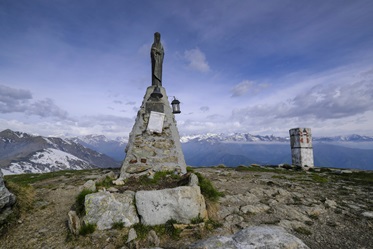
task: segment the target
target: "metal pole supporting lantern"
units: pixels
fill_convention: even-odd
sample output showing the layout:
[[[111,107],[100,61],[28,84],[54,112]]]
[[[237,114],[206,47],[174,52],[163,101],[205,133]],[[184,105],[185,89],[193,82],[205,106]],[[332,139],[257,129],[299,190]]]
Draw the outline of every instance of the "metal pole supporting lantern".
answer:
[[[173,113],[174,114],[179,114],[181,113],[180,108],[180,101],[176,99],[175,95],[174,98],[175,99],[171,102]]]

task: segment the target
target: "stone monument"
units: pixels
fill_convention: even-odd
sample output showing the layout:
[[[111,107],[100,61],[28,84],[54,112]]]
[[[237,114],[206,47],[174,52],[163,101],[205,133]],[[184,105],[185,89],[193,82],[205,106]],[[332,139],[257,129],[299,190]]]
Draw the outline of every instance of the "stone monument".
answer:
[[[129,137],[129,141],[125,150],[126,156],[122,164],[121,170],[120,179],[125,179],[133,175],[151,175],[155,172],[160,171],[174,171],[180,173],[186,173],[186,165],[183,153],[181,147],[180,139],[176,124],[176,121],[169,102],[165,89],[162,85],[162,67],[164,52],[160,39],[160,33],[156,32],[154,35],[154,42],[151,48],[151,52],[152,84],[147,89],[141,106],[134,125]]]
[[[294,128],[289,130],[291,145],[292,160],[292,164],[304,168],[310,167],[314,167],[313,151],[312,142],[312,138],[311,129],[309,128]]]
[[[99,192],[86,195],[84,204],[85,212],[80,219],[73,209],[68,215],[68,223],[71,233],[76,234],[81,223],[96,225],[98,230],[112,229],[115,223],[122,223],[126,228],[138,223],[146,225],[157,225],[164,224],[170,220],[175,220],[180,223],[190,224],[196,217],[208,219],[205,200],[200,188],[197,175],[190,173],[186,174],[186,166],[184,156],[181,147],[180,139],[173,113],[181,113],[177,107],[172,111],[165,89],[162,85],[162,65],[164,53],[160,39],[160,35],[157,31],[151,50],[152,74],[152,84],[147,89],[126,147],[126,156],[122,164],[120,175],[116,180],[110,175],[104,175],[97,179],[96,183],[102,179],[111,178],[114,185],[122,185],[131,184],[129,179],[144,176],[152,177],[158,171],[170,171],[175,174],[184,174],[177,182],[177,187],[152,190],[142,190],[140,185],[136,191],[128,190],[118,193],[118,189],[114,188],[103,189]],[[87,183],[83,186],[91,186]]]

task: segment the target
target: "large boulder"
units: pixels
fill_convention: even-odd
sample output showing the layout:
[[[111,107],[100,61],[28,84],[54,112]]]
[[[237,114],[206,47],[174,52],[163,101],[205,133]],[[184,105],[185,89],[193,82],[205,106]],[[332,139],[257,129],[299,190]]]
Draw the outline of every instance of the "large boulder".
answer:
[[[148,225],[152,225],[165,224],[169,219],[174,219],[179,222],[187,224],[191,222],[192,219],[198,217],[207,218],[207,214],[205,201],[199,186],[182,186],[177,188],[148,191],[137,191],[135,197],[137,210],[143,224]]]
[[[6,219],[8,215],[12,213],[11,208],[14,203],[15,203],[16,199],[15,195],[9,192],[4,183],[2,170],[0,168],[0,224]]]
[[[222,236],[212,237],[208,239],[195,243],[189,246],[189,249],[239,249],[243,248],[248,249],[267,248],[276,249],[310,249],[302,241],[293,235],[286,232],[283,228],[276,226],[256,226],[254,227],[249,227],[238,232],[230,236]]]
[[[123,223],[125,227],[129,227],[139,222],[139,218],[138,218],[134,204],[134,197],[135,193],[132,191],[126,191],[123,193],[112,193],[104,191],[106,192],[101,192],[90,194],[85,197],[85,205],[86,215],[83,220],[86,223],[92,224],[96,224],[99,230],[104,230],[112,228],[114,223]]]

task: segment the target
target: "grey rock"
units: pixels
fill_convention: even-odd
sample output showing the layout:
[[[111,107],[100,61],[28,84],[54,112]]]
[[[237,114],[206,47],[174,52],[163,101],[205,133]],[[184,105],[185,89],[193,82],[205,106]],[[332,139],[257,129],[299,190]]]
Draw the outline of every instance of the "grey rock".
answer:
[[[150,167],[152,166],[146,165],[129,165],[126,170],[127,173],[139,173],[144,172],[152,168]]]
[[[190,179],[188,186],[197,186],[199,185],[199,181],[197,175],[196,176],[193,172],[192,174],[191,172]]]
[[[102,175],[95,180],[96,183],[99,183],[105,180],[107,177],[114,180],[115,178],[116,180],[117,176],[113,171],[111,171],[107,173],[103,175]]]
[[[361,214],[365,217],[369,218],[373,218],[373,212],[371,211],[369,212],[368,210],[367,212],[364,212]]]
[[[260,201],[258,197],[255,195],[251,193],[247,192],[245,195],[245,197],[244,197],[246,202],[249,203],[258,203]]]
[[[218,212],[218,216],[221,218],[224,218],[233,213],[239,213],[239,207],[235,206],[220,206],[220,208]]]
[[[79,232],[81,227],[81,223],[80,219],[77,215],[75,211],[70,210],[68,213],[68,227],[72,234],[77,235],[79,235]]]
[[[326,212],[325,208],[321,205],[315,205],[317,206],[309,207],[304,206],[303,208],[308,215],[310,216],[317,217]]]
[[[273,206],[274,212],[278,214],[279,217],[285,218],[289,220],[295,220],[303,222],[307,221],[311,221],[311,219],[306,215],[301,212],[296,208],[289,205],[276,205],[278,206]]]
[[[230,236],[219,236],[210,238],[193,244],[188,247],[190,249],[257,249],[261,248],[282,249],[306,249],[310,248],[306,245],[299,239],[293,235],[287,232],[283,228],[276,226],[257,226],[253,227],[249,227],[238,232]]]
[[[192,219],[199,216],[202,218],[207,218],[207,214],[205,201],[200,191],[200,186],[195,186],[191,187],[187,186],[182,186],[177,188],[149,191],[138,191],[136,194],[136,205],[138,213],[141,218],[141,222],[146,225],[154,225],[163,224],[172,219],[182,223],[190,223]]]
[[[292,221],[285,219],[283,220],[282,220],[277,224],[280,226],[284,228],[289,230],[293,229],[294,231],[294,229],[303,228],[305,227],[305,223],[304,222],[296,221]]]
[[[337,207],[337,203],[333,200],[326,199],[325,204],[326,207],[331,208],[336,208]]]
[[[225,219],[224,227],[225,226],[227,227],[238,224],[244,221],[244,218],[239,215],[235,214],[230,214],[232,215],[228,215]]]
[[[127,239],[126,243],[128,243],[136,239],[137,238],[137,234],[134,228],[131,228],[129,231],[128,235],[128,239]]]
[[[270,207],[264,204],[259,203],[259,204],[252,205],[248,205],[241,207],[241,211],[246,214],[247,213],[253,213],[251,214],[261,213],[266,211],[270,209]]]
[[[102,249],[115,249],[116,248],[113,244],[109,244],[107,245]]]
[[[341,173],[344,174],[349,174],[354,173],[350,170],[341,170]]]
[[[124,226],[128,227],[139,222],[139,221],[133,201],[135,195],[133,191],[127,191],[123,193],[111,193],[105,191],[87,195],[85,198],[85,205],[86,215],[84,218],[84,223],[96,224],[99,230],[103,230],[110,229],[114,223],[119,222],[123,222]]]
[[[89,191],[96,192],[96,185],[95,181],[91,180],[88,180],[88,181],[84,183],[83,188],[84,189],[91,190]]]
[[[125,183],[122,179],[118,178],[120,179],[115,180],[112,182],[114,185],[121,186],[125,184]]]
[[[15,203],[16,199],[15,195],[10,192],[9,191],[6,187],[4,183],[2,170],[0,168],[0,222],[1,222],[6,219],[6,217],[10,215],[11,213],[11,211],[10,207]]]
[[[260,201],[258,197],[256,197],[256,195],[249,193],[244,194],[246,195],[241,194],[233,195],[228,195],[224,197],[223,196],[220,200],[221,203],[227,203],[231,205],[239,206],[246,205],[249,203],[257,203]]]
[[[118,189],[114,187],[111,187],[107,189],[107,191],[112,192],[119,192],[119,190]]]
[[[158,247],[160,243],[160,239],[159,238],[154,230],[151,230],[148,235],[147,240],[149,245]]]

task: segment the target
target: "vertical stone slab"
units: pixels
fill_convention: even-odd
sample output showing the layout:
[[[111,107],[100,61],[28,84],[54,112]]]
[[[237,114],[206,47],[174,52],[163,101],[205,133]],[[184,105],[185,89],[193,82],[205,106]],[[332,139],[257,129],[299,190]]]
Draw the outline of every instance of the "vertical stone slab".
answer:
[[[15,203],[16,199],[15,195],[10,192],[9,191],[6,187],[3,178],[3,174],[0,168],[0,225],[12,212],[11,208]]]
[[[151,172],[171,170],[186,174],[186,165],[183,153],[181,148],[180,137],[176,125],[176,121],[167,96],[165,88],[158,86],[163,97],[161,98],[155,98],[151,96],[156,86],[148,87],[134,125],[129,137],[129,140],[126,149],[126,156],[122,164],[120,178],[124,179],[134,175],[150,174]],[[152,112],[156,116],[164,116],[162,128],[157,124],[158,129],[148,129],[149,121]]]
[[[294,128],[289,130],[291,146],[292,160],[292,164],[297,166],[306,167],[314,167],[313,149],[312,142],[312,136],[311,129],[309,128]]]

